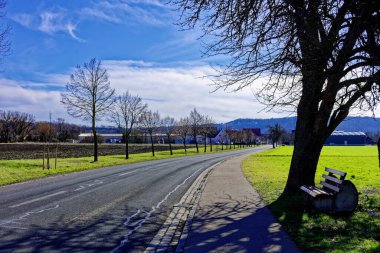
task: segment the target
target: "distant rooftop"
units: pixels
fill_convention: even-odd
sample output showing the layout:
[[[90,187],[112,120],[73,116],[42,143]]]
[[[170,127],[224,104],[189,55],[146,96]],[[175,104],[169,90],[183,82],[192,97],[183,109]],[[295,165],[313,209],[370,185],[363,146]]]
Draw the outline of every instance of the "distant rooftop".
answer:
[[[339,131],[335,131],[330,135],[335,136],[365,136],[367,135],[363,132],[353,132]]]
[[[122,134],[108,133],[103,133],[99,134],[100,133],[96,134],[99,136],[114,137],[122,137]],[[79,134],[79,137],[91,137],[94,135],[91,133],[83,133]]]

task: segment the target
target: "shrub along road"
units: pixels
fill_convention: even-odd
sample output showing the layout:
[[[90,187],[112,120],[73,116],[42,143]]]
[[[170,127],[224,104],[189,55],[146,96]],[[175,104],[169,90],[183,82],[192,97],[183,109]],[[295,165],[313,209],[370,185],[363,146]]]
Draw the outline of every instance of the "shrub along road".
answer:
[[[259,151],[267,147],[260,147],[228,152],[204,155],[152,161],[86,171],[31,181],[24,183],[11,185],[0,188],[0,246],[2,252],[13,252],[19,250],[26,252],[108,252],[116,249],[124,251],[143,250],[152,238],[171,210],[194,180],[203,170],[220,161],[235,156]]]

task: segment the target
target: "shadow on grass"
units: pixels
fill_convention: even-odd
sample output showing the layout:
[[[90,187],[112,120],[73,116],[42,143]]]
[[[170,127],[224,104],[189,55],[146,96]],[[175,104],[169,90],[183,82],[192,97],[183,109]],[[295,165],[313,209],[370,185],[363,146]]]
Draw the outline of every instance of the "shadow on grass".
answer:
[[[305,211],[306,202],[305,198],[301,194],[294,193],[282,193],[277,200],[268,205],[269,209],[277,219],[286,225],[286,230],[290,235],[298,234],[299,229],[302,225],[302,220],[303,214],[306,210]]]
[[[305,203],[305,199],[303,194],[283,194],[279,198],[268,206],[271,211],[284,227],[286,231],[305,252],[363,252],[380,252],[380,213],[376,213],[372,216],[363,210],[350,213],[322,213],[317,211]]]

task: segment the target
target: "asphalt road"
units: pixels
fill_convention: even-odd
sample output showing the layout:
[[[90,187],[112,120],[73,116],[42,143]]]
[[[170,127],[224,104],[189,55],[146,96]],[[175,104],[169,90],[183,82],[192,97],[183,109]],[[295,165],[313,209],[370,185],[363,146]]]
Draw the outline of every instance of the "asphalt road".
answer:
[[[7,186],[0,188],[0,252],[142,252],[153,237],[172,209],[173,205],[177,203],[199,174],[205,169],[222,160],[227,159],[233,156],[256,152],[267,147],[204,155],[161,160],[105,168],[36,180]]]

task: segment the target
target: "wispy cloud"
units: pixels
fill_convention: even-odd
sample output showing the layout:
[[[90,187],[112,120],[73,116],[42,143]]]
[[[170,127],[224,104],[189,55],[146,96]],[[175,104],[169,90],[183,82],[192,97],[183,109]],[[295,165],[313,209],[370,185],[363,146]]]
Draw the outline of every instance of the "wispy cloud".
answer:
[[[51,10],[45,10],[40,13],[33,14],[19,13],[11,15],[10,14],[10,18],[17,23],[29,29],[36,30],[52,35],[56,33],[63,32],[67,34],[74,39],[81,42],[84,42],[84,40],[78,37],[76,34],[77,25],[72,21],[73,19],[64,8],[54,8]]]
[[[18,23],[23,26],[28,28],[32,28],[34,24],[35,20],[33,16],[34,15],[23,13],[19,13],[17,14],[11,15],[11,19],[17,23]]]
[[[77,41],[84,42],[84,40],[77,35],[78,26],[83,22],[90,20],[94,20],[125,25],[132,25],[141,24],[155,26],[160,26],[172,23],[171,14],[167,6],[158,1],[140,0],[123,1],[109,0],[104,0],[100,1],[89,2],[88,6],[75,10],[71,10],[58,6],[47,8],[49,9],[38,10],[34,13],[14,13],[9,15],[11,20],[29,29],[36,30],[52,35],[57,33],[64,32]]]
[[[164,25],[168,23],[170,15],[170,13],[166,5],[163,4],[159,1],[138,0],[126,1],[121,1],[110,0],[104,1],[97,2],[88,7],[80,9],[78,12],[81,18],[95,18],[103,21],[117,23],[122,23],[128,25],[138,24],[155,25]]]
[[[99,8],[91,8],[88,7],[81,9],[79,12],[82,17],[84,16],[87,17],[93,17],[93,18],[109,22],[114,23],[121,23],[122,21],[121,19],[113,15],[110,15],[105,12]]]
[[[76,25],[72,23],[71,19],[64,9],[61,11],[56,11],[58,12],[50,11],[46,11],[41,13],[40,16],[40,23],[38,27],[38,31],[39,30],[46,33],[53,34],[59,32],[65,32],[71,36],[73,38],[81,42],[84,42],[84,40],[79,38],[75,33],[76,29]]]

